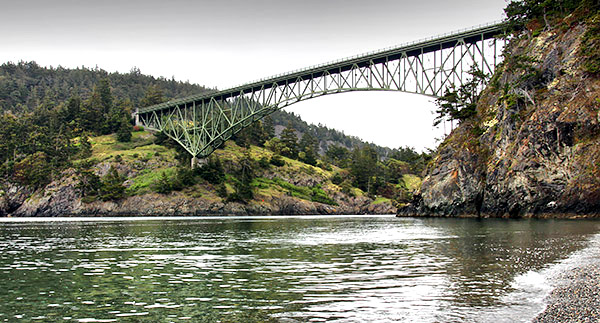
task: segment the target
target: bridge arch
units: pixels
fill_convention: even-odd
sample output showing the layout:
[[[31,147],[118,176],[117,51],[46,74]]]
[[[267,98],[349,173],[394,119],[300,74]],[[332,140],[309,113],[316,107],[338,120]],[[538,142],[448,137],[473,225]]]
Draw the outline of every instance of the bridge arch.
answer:
[[[179,143],[194,157],[204,158],[208,156],[225,141],[252,123],[278,110],[299,102],[327,95],[358,91],[391,91],[413,93],[434,97],[442,96],[444,90],[453,85],[458,86],[468,79],[468,71],[476,64],[482,71],[491,75],[500,59],[501,47],[496,36],[504,32],[504,24],[492,24],[468,30],[361,55],[260,80],[222,91],[184,98],[141,109],[136,112],[136,122],[152,130],[161,131]]]

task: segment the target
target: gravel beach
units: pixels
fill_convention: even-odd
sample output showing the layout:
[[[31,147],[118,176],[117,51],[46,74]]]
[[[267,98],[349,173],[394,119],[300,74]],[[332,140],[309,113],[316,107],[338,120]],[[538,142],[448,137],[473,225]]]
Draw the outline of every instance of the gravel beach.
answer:
[[[545,310],[536,317],[532,322],[536,323],[545,322],[600,322],[600,246],[596,241],[591,247],[586,249],[586,253],[579,263],[573,265],[565,272],[559,274],[553,278],[554,288],[547,300],[548,304]]]

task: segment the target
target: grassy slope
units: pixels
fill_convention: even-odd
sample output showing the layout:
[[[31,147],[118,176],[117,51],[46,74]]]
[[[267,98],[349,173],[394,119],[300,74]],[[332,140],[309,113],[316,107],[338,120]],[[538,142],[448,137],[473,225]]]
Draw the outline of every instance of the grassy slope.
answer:
[[[91,162],[99,168],[106,164],[117,165],[120,172],[129,174],[126,182],[128,195],[132,196],[145,194],[153,192],[152,186],[159,181],[164,171],[168,177],[174,176],[177,167],[176,150],[153,144],[154,137],[149,131],[133,132],[132,142],[124,143],[117,142],[114,135],[99,136],[90,138],[93,151],[92,156],[83,160],[78,160],[74,163]],[[249,201],[256,204],[267,203],[285,195],[308,201],[313,201],[335,205],[331,195],[342,190],[339,186],[331,183],[330,179],[339,169],[333,166],[331,170],[327,170],[309,165],[296,160],[283,157],[286,165],[279,167],[271,166],[267,169],[260,169],[252,184],[255,195],[254,201]],[[215,152],[227,170],[227,165],[234,167],[247,151],[255,161],[263,158],[270,159],[273,153],[267,149],[253,146],[246,150],[228,140],[224,148]],[[224,200],[216,195],[214,186],[199,179],[199,184],[184,189],[183,193],[192,197],[206,199],[213,202],[224,202]],[[228,193],[233,193],[234,179],[233,175],[227,175],[225,183]],[[320,183],[315,185],[295,185],[291,182],[299,180],[303,181]],[[354,187],[354,196],[363,196],[364,192]],[[386,199],[377,199],[374,204],[390,201]]]

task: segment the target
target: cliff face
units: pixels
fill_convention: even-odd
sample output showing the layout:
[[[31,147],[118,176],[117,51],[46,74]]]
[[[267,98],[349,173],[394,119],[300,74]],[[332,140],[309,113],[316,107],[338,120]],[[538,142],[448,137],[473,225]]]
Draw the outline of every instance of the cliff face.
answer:
[[[579,214],[598,215],[600,211],[600,78],[585,66],[590,63],[583,54],[591,49],[598,51],[597,32],[600,20],[598,16],[579,23],[568,22],[568,17],[555,28],[537,33],[534,38],[529,29],[511,41],[505,52],[505,60],[499,67],[478,102],[477,116],[460,124],[440,146],[434,159],[427,169],[420,192],[416,194],[413,203],[399,212],[406,215],[522,217],[540,217],[562,214]]]

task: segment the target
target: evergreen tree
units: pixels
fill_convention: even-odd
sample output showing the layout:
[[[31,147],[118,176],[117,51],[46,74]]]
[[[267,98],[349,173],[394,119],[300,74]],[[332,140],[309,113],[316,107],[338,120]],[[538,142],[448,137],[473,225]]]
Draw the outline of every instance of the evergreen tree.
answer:
[[[82,158],[87,158],[91,156],[92,154],[92,146],[86,133],[83,133],[80,138],[79,143],[80,141],[79,152],[79,157]]]
[[[97,87],[96,86],[91,96],[85,101],[82,107],[80,122],[83,131],[92,132],[98,134],[103,133],[102,130],[104,130],[103,125],[104,115],[102,101]]]
[[[163,103],[165,101],[164,94],[160,87],[157,85],[150,85],[147,89],[145,95],[140,101],[140,107],[144,107],[151,106],[157,104]]]
[[[81,99],[77,96],[72,96],[66,103],[61,105],[58,112],[58,116],[60,124],[66,124],[71,131],[77,133],[80,131],[79,120],[81,112]]]
[[[251,183],[255,177],[254,170],[258,167],[256,167],[255,162],[251,157],[248,151],[244,151],[244,157],[239,160],[239,168],[236,173],[236,180],[234,184],[235,193],[229,196],[229,200],[244,202],[249,200],[253,198],[253,191]]]
[[[125,188],[123,184],[125,180],[112,165],[108,172],[102,179],[102,185],[100,191],[100,197],[103,201],[116,200],[124,198],[126,196],[125,192]]]
[[[163,171],[160,178],[157,182],[153,184],[153,188],[157,193],[166,194],[172,191],[172,184],[167,175],[165,171]]]
[[[110,110],[113,106],[113,99],[112,95],[109,80],[106,78],[102,78],[94,90],[98,93],[103,114],[108,114]]]
[[[123,118],[121,121],[118,129],[116,134],[118,142],[127,142],[131,141],[132,136],[131,132],[132,128],[131,125],[127,119]]]
[[[453,86],[446,90],[443,96],[437,99],[435,103],[439,107],[436,111],[437,115],[434,121],[434,126],[436,126],[446,119],[463,121],[475,115],[476,111],[477,102],[479,98],[482,87],[488,78],[486,74],[479,70],[477,66],[473,66],[469,72],[472,78],[457,88]]]
[[[211,155],[208,160],[208,162],[201,167],[196,170],[202,178],[212,184],[219,184],[225,181],[225,173],[221,162],[219,158],[215,155]]]
[[[377,153],[371,146],[363,146],[365,147],[355,149],[352,154],[352,160],[350,168],[350,172],[354,179],[354,185],[364,191],[370,194],[376,191],[380,178],[378,178],[381,173],[381,170],[379,166]]]
[[[350,159],[351,155],[349,150],[341,146],[333,145],[328,148],[325,154],[325,158],[326,157],[330,163],[342,168],[347,168],[350,163]]]
[[[315,166],[317,164],[318,144],[319,144],[318,140],[314,137],[308,132],[303,134],[301,141],[300,139],[299,147],[301,151],[299,154],[299,159],[307,164]]]
[[[102,184],[100,177],[93,172],[92,170],[88,169],[80,169],[78,172],[78,177],[79,181],[76,188],[80,190],[82,197],[88,197],[87,201],[91,202],[99,195]]]
[[[282,155],[289,158],[296,159],[298,154],[298,145],[296,133],[292,127],[290,122],[287,128],[284,129],[281,134],[281,143],[283,144],[283,148],[281,152],[281,156]]]
[[[179,166],[177,169],[172,185],[172,189],[178,191],[196,184],[196,180],[194,174],[194,170],[189,168]]]
[[[273,120],[271,116],[269,115],[265,117],[262,120],[264,132],[266,135],[266,140],[268,140],[274,137],[275,135],[275,130]]]
[[[52,169],[48,165],[48,157],[45,153],[40,151],[27,156],[14,165],[14,178],[21,183],[35,188],[39,188],[49,183]]]

